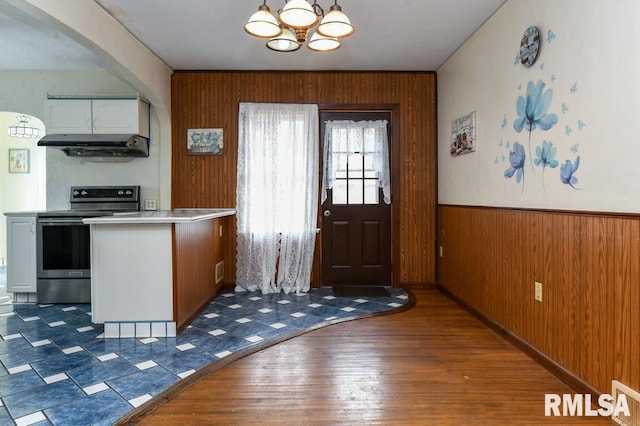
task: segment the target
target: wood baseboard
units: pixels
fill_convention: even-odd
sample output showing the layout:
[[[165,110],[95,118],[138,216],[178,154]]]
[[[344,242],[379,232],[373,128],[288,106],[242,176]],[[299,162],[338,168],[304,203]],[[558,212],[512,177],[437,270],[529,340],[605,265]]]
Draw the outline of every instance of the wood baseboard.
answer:
[[[401,282],[397,287],[405,289],[430,289],[437,288],[437,284],[434,282]]]
[[[466,303],[450,292],[444,286],[437,284],[436,288],[453,301],[477,318],[484,324],[543,367],[578,393],[585,394],[591,394],[595,401],[602,392],[594,387],[572,372],[564,367],[544,353],[492,319]]]

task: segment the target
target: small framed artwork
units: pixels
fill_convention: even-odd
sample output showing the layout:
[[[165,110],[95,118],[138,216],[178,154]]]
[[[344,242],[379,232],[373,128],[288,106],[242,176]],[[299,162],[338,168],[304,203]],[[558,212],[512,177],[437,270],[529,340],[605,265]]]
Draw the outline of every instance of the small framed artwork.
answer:
[[[9,173],[29,173],[30,169],[29,159],[29,149],[9,149]]]
[[[458,118],[452,122],[452,139],[450,149],[450,154],[453,156],[458,156],[467,153],[474,152],[476,148],[476,114],[475,111]]]
[[[191,155],[222,155],[223,151],[223,129],[220,128],[216,129],[187,129],[187,153]]]

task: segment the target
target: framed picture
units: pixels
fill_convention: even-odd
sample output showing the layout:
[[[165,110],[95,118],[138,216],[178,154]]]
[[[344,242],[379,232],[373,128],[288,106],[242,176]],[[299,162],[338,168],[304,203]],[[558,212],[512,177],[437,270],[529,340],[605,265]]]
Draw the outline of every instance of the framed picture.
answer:
[[[476,151],[476,115],[475,111],[458,118],[452,122],[452,139],[450,149],[450,153],[452,156],[456,156]]]
[[[9,173],[29,173],[30,169],[29,149],[9,149]]]
[[[193,155],[222,155],[223,151],[223,129],[187,129],[187,153]]]

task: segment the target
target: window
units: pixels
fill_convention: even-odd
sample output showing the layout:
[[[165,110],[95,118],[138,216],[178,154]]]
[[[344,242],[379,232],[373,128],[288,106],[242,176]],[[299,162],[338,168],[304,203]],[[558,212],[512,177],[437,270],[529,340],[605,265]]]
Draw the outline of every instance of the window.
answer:
[[[237,180],[237,250],[236,291],[259,290],[265,293],[294,291],[298,293],[309,290],[317,221],[318,167],[318,113],[316,105],[240,103]]]
[[[372,204],[379,204],[379,188],[383,188],[384,202],[390,204],[390,186],[387,123],[385,119],[375,121],[328,121],[325,128],[324,149],[324,166],[322,203],[327,198],[326,189],[333,189],[333,204],[353,205]]]

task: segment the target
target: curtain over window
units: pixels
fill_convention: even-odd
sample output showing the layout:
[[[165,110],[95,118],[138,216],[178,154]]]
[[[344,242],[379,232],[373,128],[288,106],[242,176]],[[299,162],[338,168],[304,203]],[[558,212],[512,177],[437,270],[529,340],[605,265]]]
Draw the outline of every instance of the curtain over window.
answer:
[[[333,188],[337,181],[349,178],[351,174],[356,173],[362,174],[365,180],[377,179],[377,187],[382,188],[384,203],[391,204],[391,196],[387,120],[362,121],[334,120],[326,122],[323,146],[323,159],[324,169],[322,185],[322,203],[327,199],[327,190]],[[353,164],[358,164],[358,169],[354,168]],[[334,203],[336,197],[334,192]]]
[[[317,105],[240,103],[239,115],[238,165],[237,170],[237,257],[236,290],[261,291],[265,293],[286,292],[304,292],[309,290],[317,223],[319,145],[318,140],[318,114]]]

